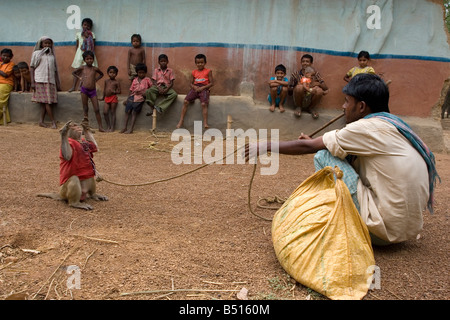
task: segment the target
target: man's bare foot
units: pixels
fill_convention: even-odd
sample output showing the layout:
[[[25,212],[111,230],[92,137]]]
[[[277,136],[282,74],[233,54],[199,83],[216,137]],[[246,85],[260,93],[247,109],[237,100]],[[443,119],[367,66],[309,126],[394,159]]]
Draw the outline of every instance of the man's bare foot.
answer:
[[[285,108],[281,105],[279,105],[279,109],[280,113],[281,113],[285,112]]]
[[[298,117],[300,117],[302,112],[301,108],[297,108],[294,112],[294,115]]]
[[[68,90],[69,93],[74,91],[76,89],[73,87]]]
[[[120,131],[118,132],[121,133],[125,133],[127,130],[127,128],[125,128]]]
[[[182,127],[183,126],[183,122],[179,122],[176,127],[178,129]]]
[[[55,122],[53,122],[51,128],[53,129],[57,129],[57,126]]]
[[[99,132],[107,132],[101,127],[97,130],[99,130]]]
[[[208,124],[205,124],[204,127],[204,129],[209,129],[210,128]]]
[[[48,128],[48,125],[42,122],[39,122],[39,126],[41,127]]]
[[[275,105],[270,105],[272,106],[268,109],[272,112],[276,111],[275,110]]]
[[[134,132],[132,131],[134,130],[130,129],[128,130],[122,133],[126,134],[130,134]]]

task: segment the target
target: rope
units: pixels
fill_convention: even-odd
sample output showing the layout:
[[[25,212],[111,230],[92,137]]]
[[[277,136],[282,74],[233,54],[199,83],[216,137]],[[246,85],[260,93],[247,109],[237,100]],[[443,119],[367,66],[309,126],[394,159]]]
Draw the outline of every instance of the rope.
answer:
[[[257,162],[255,162],[252,175],[249,186],[248,193],[248,207],[250,212],[254,215],[264,220],[268,221],[272,221],[272,219],[266,218],[259,215],[254,212],[251,206],[250,202],[251,194],[251,190],[256,170]],[[319,128],[309,135],[309,137],[312,137],[319,132],[333,123],[341,118],[346,114],[344,113],[343,113],[338,116],[334,118]],[[259,206],[259,201],[264,200],[266,200],[266,202],[275,202],[284,203],[287,199],[283,200],[281,199],[277,196],[275,196],[274,201],[267,201],[268,199],[269,198],[259,199],[257,203],[259,207],[267,209],[276,210],[280,209],[279,208],[271,207],[265,207]],[[283,202],[278,202],[281,201]]]
[[[119,186],[143,186],[150,185],[167,181],[175,179],[189,174],[202,169],[208,166],[217,162],[225,159],[229,156],[234,154],[244,147],[245,145],[237,149],[233,152],[228,154],[221,159],[203,165],[199,167],[174,176],[166,178],[143,183],[135,184],[127,184],[114,182],[109,180],[102,177],[97,173],[98,175],[96,180],[97,182],[104,181],[111,184]],[[253,169],[252,174],[249,185],[248,192],[248,206],[250,213],[263,220],[268,221],[272,221],[272,219],[264,217],[254,212],[251,205],[251,191],[256,171],[257,166],[257,162],[256,160]],[[264,199],[267,203],[273,203],[275,202],[283,204],[287,199],[282,199],[276,195],[274,198],[260,198],[257,202],[257,207],[265,209],[278,210],[279,208],[274,207],[262,206],[258,203]],[[344,116],[344,113],[334,118],[318,129],[308,136],[311,137],[330,125],[336,121]],[[151,145],[147,148],[158,151],[169,152],[166,150],[159,149],[154,147],[154,145]],[[155,138],[158,138],[153,131],[152,133]],[[227,138],[225,136],[224,140]]]
[[[102,177],[98,174],[98,176],[96,180],[98,182],[104,181],[111,184],[119,186],[131,186],[129,187],[138,186],[143,186],[150,185],[175,179],[189,174],[202,169],[206,167],[219,161],[221,161],[234,154],[244,147],[246,146],[244,145],[239,148],[238,148],[234,151],[233,152],[226,155],[221,159],[202,165],[199,167],[171,177],[166,178],[143,183],[135,184],[127,184],[114,182],[109,180]],[[153,150],[159,151],[163,151],[168,152],[168,151],[160,149],[150,147],[150,149],[155,149]],[[224,140],[226,139],[225,137]]]

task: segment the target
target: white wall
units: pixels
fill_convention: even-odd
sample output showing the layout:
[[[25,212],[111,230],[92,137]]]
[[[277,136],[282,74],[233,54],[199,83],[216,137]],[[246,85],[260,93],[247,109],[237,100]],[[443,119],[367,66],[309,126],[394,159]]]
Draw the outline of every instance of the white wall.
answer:
[[[226,46],[232,49],[247,46],[280,49],[284,46],[296,50],[304,48],[339,55],[366,50],[372,54],[387,55],[414,56],[426,59],[450,61],[450,52],[444,27],[442,6],[426,0],[163,0],[14,0],[0,0],[2,15],[0,27],[3,31],[0,40],[0,46],[13,45],[30,45],[43,35],[51,36],[59,46],[73,43],[76,30],[67,28],[77,15],[72,12],[67,13],[68,6],[75,5],[80,9],[80,18],[88,17],[93,18],[98,44],[128,44],[132,33],[140,33],[147,44],[183,46],[187,43],[212,46]]]

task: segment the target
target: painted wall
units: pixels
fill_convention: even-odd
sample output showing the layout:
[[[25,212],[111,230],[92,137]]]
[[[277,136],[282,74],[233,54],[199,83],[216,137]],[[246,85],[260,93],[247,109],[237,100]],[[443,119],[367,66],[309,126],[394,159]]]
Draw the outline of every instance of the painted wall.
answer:
[[[282,63],[287,67],[289,74],[299,68],[300,57],[307,52],[314,56],[314,65],[325,79],[331,91],[321,102],[321,108],[339,108],[342,102],[343,75],[357,63],[356,56],[360,50],[368,50],[372,56],[372,65],[378,73],[383,73],[386,80],[391,79],[391,111],[402,115],[429,116],[432,107],[437,101],[444,82],[450,75],[450,50],[444,24],[442,1],[416,0],[172,0],[159,1],[149,0],[48,0],[30,1],[26,0],[2,1],[2,10],[9,14],[0,20],[0,28],[9,31],[1,35],[0,47],[10,47],[15,52],[14,62],[29,61],[35,42],[43,35],[50,36],[55,42],[63,90],[67,90],[72,84],[71,64],[75,51],[75,34],[83,17],[90,17],[94,22],[94,31],[97,37],[96,52],[100,68],[105,72],[109,64],[119,67],[119,79],[125,92],[129,84],[126,74],[126,59],[131,34],[141,33],[146,50],[149,73],[157,66],[157,56],[161,53],[168,53],[170,66],[176,73],[175,89],[182,94],[187,93],[190,71],[195,68],[193,61],[198,52],[208,56],[208,66],[213,70],[216,82],[211,94],[222,95],[239,95],[240,82],[245,81],[254,83],[256,101],[265,101],[267,94],[267,82],[277,64]]]

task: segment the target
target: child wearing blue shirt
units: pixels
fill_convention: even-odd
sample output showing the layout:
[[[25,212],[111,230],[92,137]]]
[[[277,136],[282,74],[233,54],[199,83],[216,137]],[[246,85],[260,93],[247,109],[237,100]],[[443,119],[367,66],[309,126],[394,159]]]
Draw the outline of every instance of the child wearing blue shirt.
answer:
[[[288,91],[288,84],[289,80],[286,76],[286,66],[280,64],[275,67],[275,77],[271,77],[268,82],[270,90],[268,97],[268,100],[271,105],[269,110],[273,113],[278,105],[280,113],[283,113],[285,110],[283,106],[284,102],[285,102]]]

